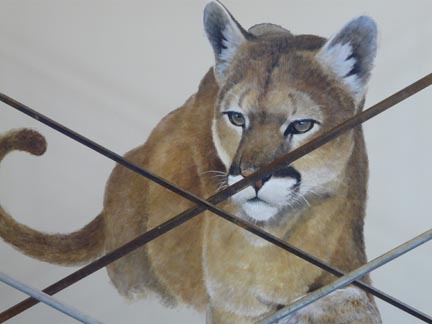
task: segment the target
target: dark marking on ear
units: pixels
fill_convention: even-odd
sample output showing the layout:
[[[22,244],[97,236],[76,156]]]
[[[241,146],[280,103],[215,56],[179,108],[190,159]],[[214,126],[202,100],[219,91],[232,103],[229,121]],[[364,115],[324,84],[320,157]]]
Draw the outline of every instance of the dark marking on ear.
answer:
[[[361,64],[360,64],[358,55],[356,55],[353,53],[345,60],[349,61],[351,59],[355,60],[355,62],[352,69],[343,77],[345,78],[350,76],[359,74],[361,71]]]
[[[363,98],[368,80],[372,69],[377,49],[377,27],[374,21],[370,17],[362,16],[351,21],[345,26],[333,37],[329,40],[318,53],[317,57],[321,64],[331,71],[345,83],[354,96],[355,100],[358,102]]]
[[[210,10],[206,8],[204,15],[205,29],[206,33],[216,55],[220,55],[224,49],[227,49],[227,46],[223,44],[228,40],[224,37],[223,31],[225,27],[226,21],[222,16],[215,14],[215,12]]]
[[[374,21],[369,17],[365,16],[361,16],[349,22],[331,41],[330,46],[331,47],[337,44],[349,44],[352,48],[352,54],[347,59],[353,58],[355,62],[353,69],[347,75],[357,75],[360,79],[370,72],[372,64],[376,54],[377,44],[377,27]]]
[[[209,41],[212,46],[215,57],[215,66],[214,70],[217,81],[221,84],[225,79],[227,70],[237,51],[241,44],[249,39],[255,38],[242,27],[225,7],[219,1],[214,1],[206,5],[204,12],[204,27]]]

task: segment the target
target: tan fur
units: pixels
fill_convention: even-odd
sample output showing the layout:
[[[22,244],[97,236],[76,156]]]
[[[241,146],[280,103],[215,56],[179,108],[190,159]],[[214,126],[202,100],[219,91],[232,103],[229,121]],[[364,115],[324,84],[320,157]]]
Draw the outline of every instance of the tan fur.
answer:
[[[98,216],[81,230],[67,235],[57,234],[50,235],[36,231],[22,224],[18,223],[0,206],[0,236],[7,242],[19,249],[25,254],[43,261],[65,265],[72,265],[84,263],[102,254],[104,241],[103,220],[102,214]],[[35,155],[42,155],[46,149],[46,143],[44,137],[35,131],[24,129],[11,131],[0,138],[0,161],[10,152],[14,150],[19,150],[26,151]]]
[[[125,158],[199,196],[208,197],[227,184],[228,169],[255,170],[328,130],[351,116],[362,107],[363,101],[357,100],[345,82],[315,58],[326,41],[317,36],[293,36],[278,26],[264,25],[250,29],[251,37],[239,45],[229,62],[216,57],[215,74],[210,70],[203,79],[196,94],[181,107],[168,115],[158,124],[145,144],[127,153]],[[130,298],[154,291],[168,304],[186,303],[200,310],[208,310],[208,323],[251,323],[297,298],[332,281],[332,277],[318,268],[266,242],[210,213],[206,212],[108,266],[108,274],[120,293]],[[344,271],[351,271],[366,262],[363,238],[363,225],[367,179],[367,159],[362,130],[358,127],[290,165],[299,173],[302,180],[299,184],[302,196],[281,207],[276,216],[265,221],[253,220],[254,213],[242,210],[241,195],[220,204],[227,211],[254,222],[271,233]],[[49,235],[37,232],[15,222],[4,210],[0,209],[0,234],[3,239],[30,256],[54,263],[69,264],[87,262],[101,254],[116,248],[187,209],[194,204],[118,165],[107,182],[103,213],[80,231],[67,235]],[[318,304],[323,314],[309,307],[285,322],[290,323],[332,323],[348,321],[355,323],[380,323],[380,317],[372,298],[359,291],[350,295],[353,290],[342,290],[325,298]],[[22,130],[5,134],[0,141],[1,158],[14,148],[40,154],[44,149],[34,150],[34,146],[44,147],[45,143],[37,132]],[[305,134],[291,136],[289,140],[283,134],[286,121],[306,118],[319,120],[321,124]],[[244,130],[230,124],[224,111],[238,106],[248,118],[248,125]],[[209,12],[233,24],[218,3],[212,3]],[[277,178],[275,173],[270,181],[261,188],[262,192]],[[222,178],[215,176],[214,171],[224,174]]]

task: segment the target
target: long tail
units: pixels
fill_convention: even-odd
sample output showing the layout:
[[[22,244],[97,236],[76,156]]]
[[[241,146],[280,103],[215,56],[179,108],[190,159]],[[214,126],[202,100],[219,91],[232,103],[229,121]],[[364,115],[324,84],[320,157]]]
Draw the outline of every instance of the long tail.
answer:
[[[103,220],[102,213],[82,229],[69,234],[48,234],[37,231],[17,222],[0,206],[0,237],[27,255],[46,262],[65,265],[74,265],[88,262],[101,255],[104,250],[104,241]],[[28,152],[35,155],[42,155],[46,149],[46,142],[43,136],[34,130],[26,129],[20,129],[11,131],[0,137],[0,161],[10,152],[14,150],[19,150]]]

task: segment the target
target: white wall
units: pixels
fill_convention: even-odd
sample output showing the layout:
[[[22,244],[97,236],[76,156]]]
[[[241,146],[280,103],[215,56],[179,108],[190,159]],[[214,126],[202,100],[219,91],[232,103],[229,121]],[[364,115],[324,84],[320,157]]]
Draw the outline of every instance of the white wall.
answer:
[[[184,102],[196,89],[200,79],[212,63],[212,53],[203,32],[201,16],[204,0],[167,1],[99,0],[60,1],[56,0],[1,0],[0,5],[0,90],[119,153],[123,153],[144,141],[152,128],[161,117]],[[431,133],[430,127],[432,91],[428,89],[369,122],[365,126],[371,164],[368,213],[365,230],[368,255],[372,258],[430,228],[432,223],[429,207],[430,183],[432,178]],[[225,0],[225,4],[245,27],[261,22],[273,22],[284,26],[296,33],[312,33],[329,36],[350,19],[361,14],[368,14],[375,18],[380,28],[380,48],[367,102],[369,106],[432,71],[432,2],[428,0],[398,1],[346,0],[313,1],[289,0],[244,1]],[[42,157],[37,158],[21,153],[12,153],[2,164],[0,170],[0,201],[19,221],[43,231],[69,232],[83,226],[100,211],[105,182],[114,164],[106,159],[6,106],[0,104],[0,133],[12,128],[33,127],[47,136],[50,150]],[[129,304],[119,297],[103,270],[57,295],[63,300],[107,323],[203,323],[203,317],[187,310],[167,310],[154,301],[145,301]],[[373,273],[375,286],[426,312],[431,310],[432,268],[430,243]],[[42,263],[25,257],[0,241],[0,269],[34,286],[42,288],[75,270]],[[13,319],[9,323],[74,323],[74,321],[44,306],[38,306]],[[379,302],[385,323],[418,323],[416,319],[386,304]],[[21,294],[0,284],[0,311],[23,299]]]

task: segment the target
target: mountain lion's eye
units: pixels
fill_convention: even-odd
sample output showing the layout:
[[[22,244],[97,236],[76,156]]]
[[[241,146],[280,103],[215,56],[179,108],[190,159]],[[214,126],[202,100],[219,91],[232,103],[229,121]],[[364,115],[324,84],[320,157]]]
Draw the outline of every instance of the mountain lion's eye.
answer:
[[[244,116],[242,113],[233,111],[225,112],[225,114],[227,114],[230,121],[233,125],[241,127],[244,127],[246,121]]]
[[[290,134],[294,135],[297,134],[302,134],[307,132],[311,130],[317,121],[309,119],[305,119],[303,120],[298,120],[293,122],[289,125],[284,133],[285,137],[286,136]]]

